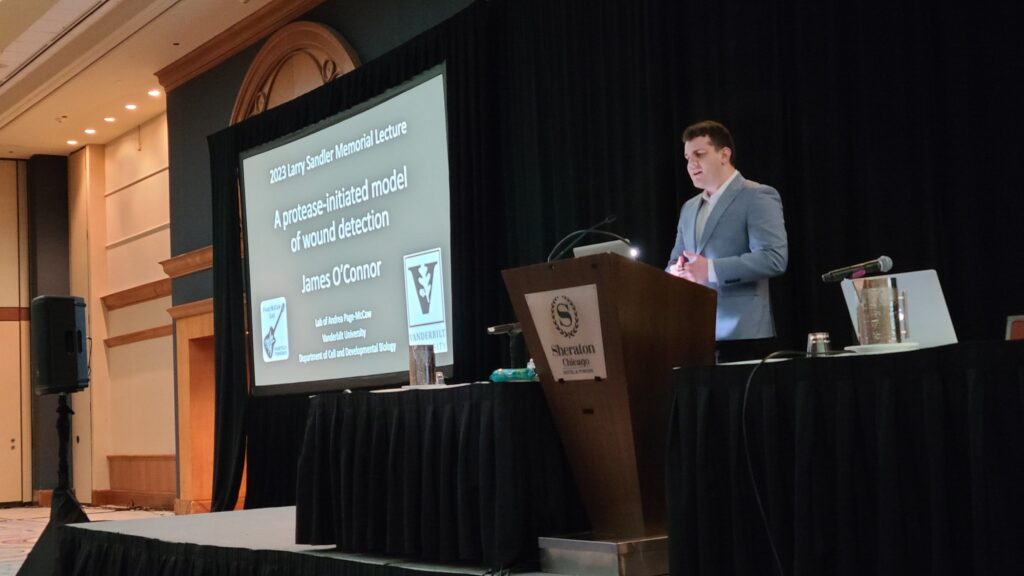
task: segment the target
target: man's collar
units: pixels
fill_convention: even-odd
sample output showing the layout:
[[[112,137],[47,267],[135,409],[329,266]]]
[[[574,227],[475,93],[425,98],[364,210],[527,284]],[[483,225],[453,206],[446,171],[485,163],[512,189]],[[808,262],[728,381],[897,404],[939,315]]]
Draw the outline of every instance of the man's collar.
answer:
[[[723,191],[729,187],[735,179],[739,176],[740,172],[734,168],[732,175],[721,184],[714,192],[710,193],[706,190],[703,191],[702,194],[704,198],[709,200],[719,195],[719,193]]]

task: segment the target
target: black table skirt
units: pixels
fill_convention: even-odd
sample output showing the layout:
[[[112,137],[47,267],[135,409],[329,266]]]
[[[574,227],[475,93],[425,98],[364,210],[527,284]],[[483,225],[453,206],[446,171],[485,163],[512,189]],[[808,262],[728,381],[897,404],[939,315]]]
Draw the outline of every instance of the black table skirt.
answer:
[[[378,393],[354,392],[312,397],[298,470],[296,543],[335,544],[343,551],[377,553],[434,560],[482,562],[495,568],[536,561],[537,537],[586,530],[585,514],[540,385],[534,383],[474,384],[442,390]]]
[[[765,365],[755,375],[746,411],[753,467],[771,528],[787,575],[1024,574],[1024,342],[991,342],[954,345],[899,354],[798,360]],[[741,432],[743,390],[751,365],[677,370],[667,469],[671,573],[683,575],[772,574],[774,565],[748,475]]]
[[[56,528],[58,553],[54,572],[34,571],[23,566],[18,576],[310,576],[426,576],[424,571],[409,567],[368,562],[358,558],[349,558],[279,549],[253,549],[162,540],[158,538],[86,529],[72,524]],[[464,576],[467,572],[456,567],[435,567],[428,576]]]

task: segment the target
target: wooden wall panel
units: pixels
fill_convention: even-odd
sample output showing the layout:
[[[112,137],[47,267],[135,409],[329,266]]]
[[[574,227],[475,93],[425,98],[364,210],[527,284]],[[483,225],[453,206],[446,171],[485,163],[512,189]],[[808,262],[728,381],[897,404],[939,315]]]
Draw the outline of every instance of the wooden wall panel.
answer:
[[[169,510],[173,508],[175,489],[175,474],[176,460],[174,454],[164,455],[108,455],[108,462],[110,478],[110,489],[93,491],[93,503],[99,505],[138,506]]]
[[[108,455],[108,461],[110,465],[110,479],[111,489],[129,491],[174,493],[175,487],[175,458],[173,454],[164,455]]]

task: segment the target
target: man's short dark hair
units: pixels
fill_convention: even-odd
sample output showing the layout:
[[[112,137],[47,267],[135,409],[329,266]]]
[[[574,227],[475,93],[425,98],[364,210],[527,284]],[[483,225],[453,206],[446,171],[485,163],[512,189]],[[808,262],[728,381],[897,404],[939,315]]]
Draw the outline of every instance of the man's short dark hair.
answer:
[[[682,135],[682,140],[684,143],[705,135],[718,151],[725,146],[732,150],[734,160],[736,151],[731,134],[727,128],[722,124],[715,121],[707,120],[693,124],[685,129]]]

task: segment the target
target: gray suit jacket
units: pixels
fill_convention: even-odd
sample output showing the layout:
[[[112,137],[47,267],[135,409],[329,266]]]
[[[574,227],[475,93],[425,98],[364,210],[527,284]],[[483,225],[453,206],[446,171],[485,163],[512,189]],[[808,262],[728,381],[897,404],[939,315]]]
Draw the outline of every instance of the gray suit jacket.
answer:
[[[738,174],[717,201],[704,227],[702,238],[695,238],[695,223],[700,201],[700,194],[686,201],[681,210],[676,240],[668,266],[672,266],[684,250],[700,254],[713,261],[718,283],[708,285],[718,292],[716,340],[767,338],[776,335],[771,311],[768,278],[780,275],[787,269],[788,250],[781,198],[774,188],[745,179]]]

